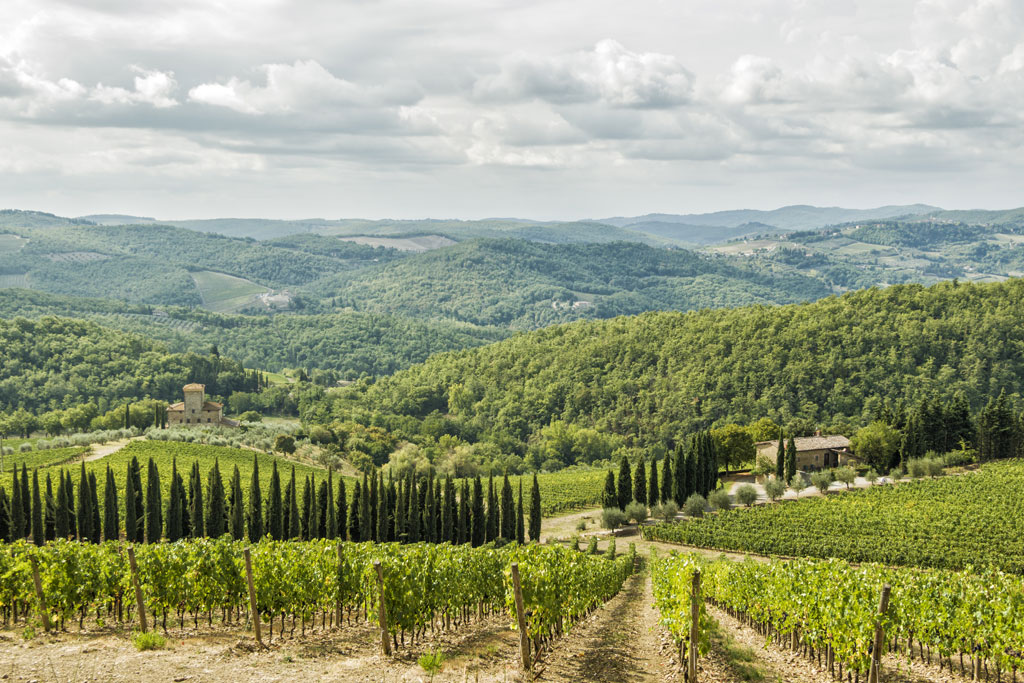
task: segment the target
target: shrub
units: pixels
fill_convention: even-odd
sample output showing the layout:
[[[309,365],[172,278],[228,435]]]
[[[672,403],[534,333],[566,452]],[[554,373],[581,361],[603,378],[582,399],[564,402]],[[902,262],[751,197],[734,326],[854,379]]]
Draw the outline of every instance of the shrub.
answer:
[[[924,465],[929,476],[934,477],[941,476],[944,471],[944,461],[938,456],[934,456],[936,457],[926,458]]]
[[[731,507],[732,501],[730,494],[723,488],[721,488],[710,493],[708,497],[708,502],[713,509],[718,510],[727,510]]]
[[[140,632],[136,633],[133,639],[134,644],[138,651],[142,651],[162,649],[166,646],[166,639],[162,636],[154,631]]]
[[[856,472],[851,466],[845,466],[835,469],[835,478],[846,485],[847,489],[856,481]]]
[[[278,434],[274,443],[274,451],[287,454],[291,454],[295,452],[296,447],[294,437],[284,434]]]
[[[784,482],[775,477],[771,477],[764,486],[766,494],[770,500],[774,501],[783,496],[785,492],[786,487]]]
[[[898,481],[903,478],[903,473],[900,467],[895,467],[890,470],[888,477],[894,481]]]
[[[798,498],[802,490],[807,489],[807,482],[801,474],[797,473],[793,475],[790,484],[790,488],[795,491]]]
[[[627,505],[624,512],[626,519],[631,521],[635,521],[639,524],[648,518],[648,510],[646,505],[634,500]]]
[[[598,542],[597,538],[592,536],[589,541],[586,551],[588,555],[596,555],[598,552]]]
[[[879,475],[874,468],[870,468],[864,476],[867,481],[871,484],[873,484],[879,479]]]
[[[686,515],[690,517],[702,517],[707,506],[707,502],[703,496],[695,493],[688,497],[684,503],[683,508]]]
[[[653,516],[658,517],[666,522],[670,522],[674,520],[678,513],[679,509],[678,505],[673,500],[669,500],[655,507],[655,508],[652,512]]]
[[[587,526],[587,524],[585,520],[581,520],[577,523],[576,528],[577,531],[582,531],[586,530]]]
[[[952,467],[961,466],[971,464],[977,460],[977,453],[974,449],[964,445],[960,449],[949,452],[944,457],[945,466]]]
[[[912,459],[907,463],[908,473],[911,478],[918,479],[924,477],[927,473],[927,467],[923,458],[916,459]]]
[[[442,651],[438,649],[427,653],[422,654],[417,661],[420,666],[429,676],[431,681],[436,674],[440,673],[445,657]]]
[[[614,560],[616,556],[616,541],[614,537],[609,540],[609,544],[604,553],[604,556],[608,559]]]
[[[822,470],[824,471],[813,472],[810,477],[811,481],[811,485],[818,489],[822,493],[827,492],[832,480],[830,472]]]
[[[19,451],[22,453],[28,452],[32,450],[32,444],[28,442],[22,442],[18,447]]]
[[[756,488],[750,484],[743,484],[736,489],[735,493],[736,501],[741,504],[748,507],[757,501],[758,497],[758,493]]]
[[[601,523],[603,528],[614,530],[625,525],[628,521],[625,512],[613,507],[602,509]]]

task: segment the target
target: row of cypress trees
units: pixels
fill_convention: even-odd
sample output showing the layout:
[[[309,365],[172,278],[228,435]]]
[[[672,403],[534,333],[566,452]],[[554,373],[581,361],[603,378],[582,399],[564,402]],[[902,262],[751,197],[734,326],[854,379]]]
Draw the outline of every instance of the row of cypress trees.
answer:
[[[697,493],[705,497],[718,487],[719,469],[717,450],[714,440],[709,431],[701,431],[691,436],[689,447],[685,448],[680,444],[662,460],[660,478],[657,461],[651,459],[649,476],[644,458],[639,458],[634,471],[627,457],[621,458],[618,479],[611,469],[607,473],[602,501],[603,508],[616,507],[623,510],[632,500],[651,506],[671,500],[681,506],[690,495]]]
[[[776,477],[783,482],[788,482],[792,480],[797,471],[797,452],[794,437],[791,435],[784,446],[784,435],[780,432],[776,456]]]
[[[59,470],[56,487],[48,471],[42,491],[38,470],[33,470],[30,484],[27,466],[13,472],[10,494],[0,485],[0,540],[9,541],[28,537],[38,545],[58,537],[98,542],[123,538],[130,542],[176,541],[183,538],[232,536],[235,540],[336,538],[357,541],[445,542],[481,544],[500,539],[521,542],[540,538],[541,502],[537,477],[533,476],[528,527],[524,527],[522,480],[516,503],[507,474],[498,492],[491,476],[485,502],[480,478],[457,485],[452,479],[402,477],[397,481],[377,473],[355,483],[349,503],[343,477],[334,487],[333,472],[319,482],[307,476],[300,491],[294,466],[284,485],[275,460],[265,497],[260,482],[258,459],[254,458],[248,498],[243,500],[241,475],[236,465],[226,488],[217,461],[206,476],[205,487],[198,461],[192,462],[187,487],[174,459],[166,502],[155,460],[148,459],[145,491],[138,459],[133,457],[125,474],[123,519],[113,470],[107,465],[102,510],[98,500],[96,475],[81,465],[77,486],[68,470]]]

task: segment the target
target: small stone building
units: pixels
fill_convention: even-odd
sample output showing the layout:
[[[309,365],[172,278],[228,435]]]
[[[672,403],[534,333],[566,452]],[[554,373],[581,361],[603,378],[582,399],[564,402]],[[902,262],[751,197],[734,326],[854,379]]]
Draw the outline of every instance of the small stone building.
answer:
[[[237,426],[239,422],[223,418],[223,407],[221,403],[205,400],[205,385],[194,383],[183,386],[184,401],[169,405],[167,409],[167,425],[207,424],[225,426]]]
[[[797,469],[802,470],[815,470],[847,465],[856,458],[850,449],[850,440],[843,435],[823,436],[819,434],[811,437],[798,437],[794,438],[797,454]],[[755,443],[757,456],[765,458],[774,464],[777,455],[778,441],[774,440]]]

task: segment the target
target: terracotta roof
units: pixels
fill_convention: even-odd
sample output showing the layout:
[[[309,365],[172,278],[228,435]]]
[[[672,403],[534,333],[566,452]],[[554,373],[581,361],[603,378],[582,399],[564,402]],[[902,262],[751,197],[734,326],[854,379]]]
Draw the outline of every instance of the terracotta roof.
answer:
[[[795,445],[798,452],[831,449],[850,448],[850,441],[847,437],[840,435],[827,436],[797,437],[794,440]],[[777,445],[777,440],[760,442],[754,445],[758,447],[769,445]]]
[[[168,412],[180,411],[184,411],[184,402],[176,402],[178,403],[170,404],[167,408]]]
[[[183,386],[183,391],[205,391],[205,385],[196,383],[191,383]]]
[[[208,410],[221,409],[223,406],[223,404],[216,402],[209,401],[205,401],[203,406],[203,410]]]

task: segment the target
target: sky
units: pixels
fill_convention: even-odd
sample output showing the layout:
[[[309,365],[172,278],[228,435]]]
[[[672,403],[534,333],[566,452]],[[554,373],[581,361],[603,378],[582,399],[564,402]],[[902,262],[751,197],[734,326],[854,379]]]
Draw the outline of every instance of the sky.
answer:
[[[558,220],[805,204],[863,207],[921,202],[949,208],[1009,208],[1024,204],[1024,0],[216,0],[4,0],[0,5],[0,208],[34,209],[65,215],[117,213],[172,219],[236,216],[280,218],[477,218],[503,216]]]

